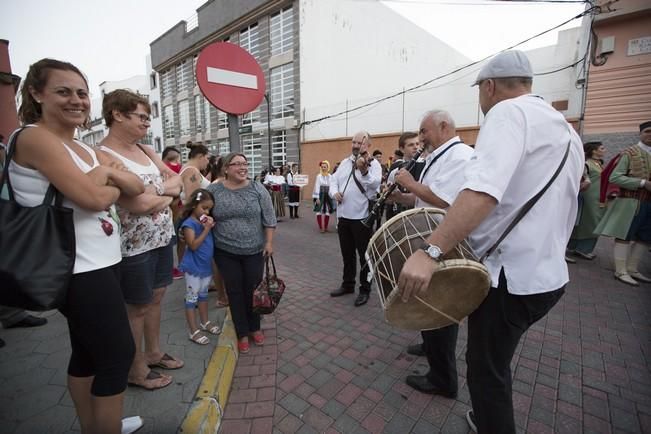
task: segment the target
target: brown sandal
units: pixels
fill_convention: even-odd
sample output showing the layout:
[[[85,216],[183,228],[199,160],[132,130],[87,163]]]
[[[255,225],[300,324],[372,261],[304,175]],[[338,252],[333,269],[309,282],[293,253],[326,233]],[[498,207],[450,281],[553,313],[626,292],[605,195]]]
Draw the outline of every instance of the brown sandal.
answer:
[[[147,365],[151,368],[155,367],[168,370],[173,370],[182,368],[184,366],[184,362],[173,357],[166,353],[165,352],[158,362]]]
[[[146,376],[142,381],[128,381],[128,385],[130,386],[142,388],[151,391],[163,388],[167,386],[172,383],[172,377],[168,376],[152,370]]]

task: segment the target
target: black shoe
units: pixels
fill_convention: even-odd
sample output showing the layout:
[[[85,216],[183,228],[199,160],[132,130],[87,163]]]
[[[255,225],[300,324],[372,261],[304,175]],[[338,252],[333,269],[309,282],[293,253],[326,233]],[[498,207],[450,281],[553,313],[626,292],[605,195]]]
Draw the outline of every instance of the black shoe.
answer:
[[[354,289],[348,289],[341,287],[331,292],[330,295],[332,297],[337,297],[342,296],[346,294],[349,294],[354,293]]]
[[[361,292],[357,297],[354,303],[355,306],[358,307],[363,305],[367,303],[369,299],[369,293],[365,292]]]
[[[427,394],[436,395],[440,395],[452,399],[456,398],[457,394],[444,391],[438,388],[433,384],[430,381],[425,375],[410,375],[406,377],[406,383],[413,388],[423,393]]]
[[[47,319],[43,318],[36,317],[28,314],[25,318],[13,324],[6,327],[7,328],[30,327],[36,327],[45,325],[47,323]]]
[[[477,428],[473,410],[469,410],[466,414],[466,419],[468,424],[470,428],[473,432],[477,433]]]
[[[423,348],[423,344],[416,344],[412,345],[408,345],[406,352],[411,355],[420,356],[425,356],[425,352]]]
[[[5,341],[1,339],[0,340],[0,348],[4,347],[5,345]]]

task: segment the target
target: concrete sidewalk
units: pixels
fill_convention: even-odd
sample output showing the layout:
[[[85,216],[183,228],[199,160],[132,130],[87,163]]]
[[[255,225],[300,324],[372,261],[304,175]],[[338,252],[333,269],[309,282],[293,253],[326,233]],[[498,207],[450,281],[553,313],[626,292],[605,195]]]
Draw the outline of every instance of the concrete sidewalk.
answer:
[[[55,310],[41,315],[47,317],[49,322],[46,326],[36,328],[0,330],[0,337],[6,341],[6,346],[0,350],[0,433],[45,434],[79,432],[79,426],[72,401],[66,387],[67,368],[70,352],[67,324],[64,317]],[[187,336],[184,311],[185,280],[177,280],[169,287],[164,299],[161,329],[161,341],[163,350],[183,360],[186,365],[181,369],[165,372],[173,376],[174,382],[162,390],[152,391],[131,387],[127,389],[124,408],[125,416],[141,415],[146,423],[138,433],[176,433],[192,403],[218,339],[211,336],[211,344],[203,346],[190,342]],[[225,310],[211,307],[209,313],[212,320],[219,324],[223,322]],[[214,305],[215,293],[210,293],[210,306]]]
[[[274,242],[279,275],[289,287],[276,313],[263,318],[266,341],[263,347],[252,346],[249,354],[239,356],[221,428],[221,433],[437,433],[469,433],[464,417],[470,403],[465,378],[466,324],[461,327],[457,349],[461,391],[456,401],[417,393],[403,383],[407,374],[426,372],[426,360],[405,354],[406,345],[420,340],[416,332],[403,332],[384,323],[376,292],[367,305],[355,309],[352,295],[333,299],[328,293],[339,286],[342,268],[334,222],[329,233],[320,234],[308,206],[301,206],[301,219],[280,221]],[[612,278],[611,241],[603,239],[598,245],[598,259],[570,265],[571,281],[563,298],[547,317],[529,329],[518,348],[513,363],[516,422],[520,432],[544,433],[613,432],[651,432],[651,284],[633,288],[617,282]],[[74,409],[66,388],[66,364],[70,352],[65,321],[57,312],[45,313],[51,323],[41,328],[0,330],[0,335],[8,344],[0,350],[0,433],[66,433],[79,431]],[[124,416],[140,415],[146,418],[142,433],[176,433],[197,393],[216,343],[202,347],[187,340],[183,310],[184,281],[180,280],[170,287],[165,298],[162,329],[165,350],[183,359],[187,366],[171,373],[175,383],[159,391],[151,392],[128,388]],[[222,321],[225,311],[211,310],[211,318]],[[651,275],[651,260],[648,255],[642,271]]]

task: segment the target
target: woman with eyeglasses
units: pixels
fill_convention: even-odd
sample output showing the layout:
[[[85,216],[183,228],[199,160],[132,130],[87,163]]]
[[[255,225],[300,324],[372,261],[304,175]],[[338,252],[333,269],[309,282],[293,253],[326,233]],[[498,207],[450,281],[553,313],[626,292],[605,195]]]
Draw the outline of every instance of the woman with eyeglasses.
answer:
[[[238,348],[241,353],[248,353],[250,337],[256,345],[264,345],[264,336],[260,328],[260,315],[253,313],[252,306],[253,291],[262,279],[264,261],[264,257],[272,254],[273,248],[272,243],[276,220],[270,196],[263,185],[248,178],[248,162],[245,156],[239,153],[231,153],[224,158],[225,179],[219,183],[210,185],[207,189],[213,194],[215,201],[212,214],[215,224],[213,231],[215,250],[214,259],[223,277],[238,340]]]
[[[172,383],[172,377],[149,368],[153,366],[163,369],[177,369],[183,367],[183,362],[163,351],[160,344],[161,303],[167,286],[172,283],[173,253],[171,240],[174,230],[170,205],[174,197],[179,196],[182,186],[181,177],[168,168],[151,147],[138,143],[146,134],[149,127],[150,105],[145,97],[127,90],[119,89],[104,95],[102,114],[110,131],[100,144],[101,148],[118,159],[131,172],[139,176],[146,186],[144,193],[130,200],[118,200],[117,207],[121,225],[121,249],[123,259],[121,263],[121,284],[137,352],[129,374],[129,384],[149,390],[159,389]],[[144,337],[144,352],[142,343]]]

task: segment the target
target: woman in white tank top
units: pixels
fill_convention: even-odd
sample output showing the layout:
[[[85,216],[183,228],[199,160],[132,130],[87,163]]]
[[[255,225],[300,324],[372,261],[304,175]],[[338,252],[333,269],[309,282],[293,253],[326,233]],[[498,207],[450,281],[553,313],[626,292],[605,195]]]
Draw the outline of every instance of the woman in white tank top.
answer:
[[[183,181],[183,192],[180,194],[184,204],[187,197],[188,199],[194,191],[200,188],[206,189],[210,182],[208,179],[204,177],[202,173],[207,167],[209,160],[209,152],[206,146],[199,144],[190,145],[190,150],[188,156],[188,160],[181,170],[180,174]]]
[[[19,116],[26,128],[17,135],[15,155],[9,166],[9,173],[17,202],[25,206],[40,204],[50,182],[65,196],[64,205],[73,208],[77,256],[65,303],[60,309],[68,321],[72,351],[68,369],[68,387],[79,418],[82,433],[120,433],[123,397],[126,388],[129,366],[134,355],[134,344],[117,276],[116,264],[120,263],[119,244],[119,223],[115,217],[114,203],[122,196],[134,196],[144,192],[144,185],[136,176],[124,170],[122,165],[104,153],[97,152],[74,138],[77,127],[87,124],[90,108],[87,83],[81,72],[72,64],[44,58],[31,66],[22,86]]]

